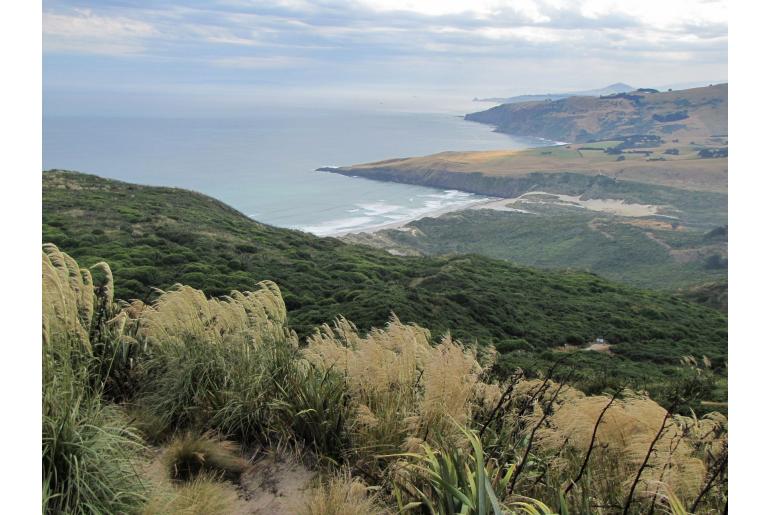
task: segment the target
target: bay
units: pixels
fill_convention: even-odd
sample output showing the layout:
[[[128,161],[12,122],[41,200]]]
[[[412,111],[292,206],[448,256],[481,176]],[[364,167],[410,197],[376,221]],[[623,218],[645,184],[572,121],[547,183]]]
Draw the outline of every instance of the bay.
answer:
[[[479,201],[482,197],[462,192],[375,181],[314,171],[321,166],[339,166],[391,158],[417,156],[450,150],[477,150],[512,149],[543,145],[544,141],[519,138],[493,132],[488,126],[466,121],[454,114],[432,113],[283,108],[246,116],[221,118],[77,117],[45,117],[43,121],[43,169],[69,169],[140,184],[179,187],[201,192],[221,200],[260,222],[325,235],[337,235],[405,221]]]

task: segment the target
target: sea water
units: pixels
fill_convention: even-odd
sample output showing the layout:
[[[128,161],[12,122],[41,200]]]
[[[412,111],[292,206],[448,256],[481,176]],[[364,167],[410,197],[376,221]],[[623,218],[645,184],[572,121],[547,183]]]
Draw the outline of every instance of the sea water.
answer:
[[[347,165],[391,158],[417,156],[450,150],[512,149],[543,145],[543,141],[517,138],[493,132],[489,126],[466,121],[455,114],[387,112],[351,110],[281,109],[254,115],[224,118],[72,117],[45,117],[43,121],[43,168],[74,170],[141,184],[179,187],[198,191],[221,200],[260,222],[325,235],[336,235],[364,230],[412,219],[479,201],[481,197],[469,193],[363,179],[316,171],[317,167]]]

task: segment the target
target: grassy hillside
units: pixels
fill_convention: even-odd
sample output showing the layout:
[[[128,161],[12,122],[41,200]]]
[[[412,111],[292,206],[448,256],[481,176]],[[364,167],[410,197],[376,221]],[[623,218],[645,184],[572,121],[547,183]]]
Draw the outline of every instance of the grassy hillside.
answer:
[[[345,240],[374,246],[398,253],[434,255],[465,253],[476,253],[539,268],[567,268],[590,271],[611,279],[642,287],[672,290],[718,280],[727,280],[727,236],[704,230],[691,230],[682,225],[650,217],[630,218],[579,208],[520,202],[511,202],[511,207],[527,211],[467,210],[411,222],[403,228],[346,236]]]
[[[676,142],[665,139],[643,140],[639,137],[622,140],[600,141],[584,145],[575,144],[517,150],[446,152],[425,156],[395,159],[337,168],[322,168],[327,171],[376,179],[422,184],[453,181],[459,188],[478,193],[505,196],[527,189],[532,182],[543,184],[549,178],[558,182],[567,174],[585,176],[601,176],[621,182],[698,192],[726,193],[728,184],[728,157],[706,157],[715,149],[727,148],[724,138],[710,139],[707,145]]]
[[[167,288],[180,281],[213,295],[252,289],[258,280],[274,280],[283,291],[291,327],[302,336],[310,334],[314,327],[343,314],[363,329],[384,324],[393,311],[404,321],[420,323],[437,335],[449,330],[467,342],[493,343],[507,354],[501,365],[503,373],[512,367],[541,368],[556,356],[552,351],[566,343],[579,346],[602,336],[614,345],[612,355],[577,351],[572,360],[578,365],[573,379],[589,385],[614,381],[644,386],[652,390],[663,386],[676,372],[681,355],[708,355],[719,373],[724,373],[727,345],[726,319],[721,313],[667,294],[633,289],[587,273],[540,271],[477,255],[412,259],[393,256],[387,252],[260,224],[210,197],[184,190],[139,186],[82,174],[56,171],[43,173],[43,241],[52,242],[87,266],[106,259],[114,269],[118,298],[150,299],[154,287]]]
[[[483,111],[466,115],[466,119],[496,126],[498,131],[517,135],[540,137],[557,141],[580,142],[640,134],[668,135],[674,138],[700,139],[727,134],[728,84],[720,85],[669,92],[636,91],[598,97],[571,97],[559,100],[505,104]]]

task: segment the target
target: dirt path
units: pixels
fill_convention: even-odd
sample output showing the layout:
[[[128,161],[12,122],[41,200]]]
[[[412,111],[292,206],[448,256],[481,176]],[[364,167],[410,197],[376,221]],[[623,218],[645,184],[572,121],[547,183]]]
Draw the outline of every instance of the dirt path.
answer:
[[[228,496],[232,504],[228,512],[234,515],[267,515],[296,513],[298,508],[307,497],[309,488],[313,485],[316,473],[297,461],[293,456],[271,452],[256,459],[241,476],[238,484],[223,480],[221,485],[229,492]],[[170,484],[163,462],[164,449],[157,448],[152,451],[154,455],[143,472],[150,483],[155,485]]]
[[[669,244],[662,240],[656,237],[653,233],[649,232],[644,232],[645,236],[651,240],[658,244],[668,251],[670,255],[672,253],[673,249]]]
[[[609,240],[614,241],[615,238],[612,235],[600,228],[599,223],[601,220],[596,218],[589,221],[587,225],[590,229],[595,231],[599,233]]]
[[[291,459],[273,455],[269,455],[258,460],[241,478],[238,501],[233,512],[234,515],[266,515],[292,513],[296,511],[296,506],[301,504],[307,490],[316,474],[304,466]]]

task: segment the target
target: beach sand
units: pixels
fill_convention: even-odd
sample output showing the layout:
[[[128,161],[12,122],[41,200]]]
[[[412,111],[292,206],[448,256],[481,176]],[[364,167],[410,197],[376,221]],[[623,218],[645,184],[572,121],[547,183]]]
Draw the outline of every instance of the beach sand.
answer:
[[[550,203],[573,206],[593,211],[609,213],[621,216],[632,217],[660,216],[659,211],[662,206],[626,203],[625,201],[616,199],[589,199],[583,200],[578,196],[573,196],[537,191],[532,191],[515,198],[489,198],[461,205],[447,206],[422,214],[418,217],[395,221],[366,228],[362,230],[356,230],[337,234],[333,236],[343,236],[347,234],[373,233],[381,230],[392,229],[399,229],[413,221],[428,217],[435,218],[444,214],[471,209],[475,210],[486,209],[511,212],[530,213],[530,211],[510,206],[516,202],[538,204]],[[527,197],[541,195],[553,198],[553,200],[533,199]]]

